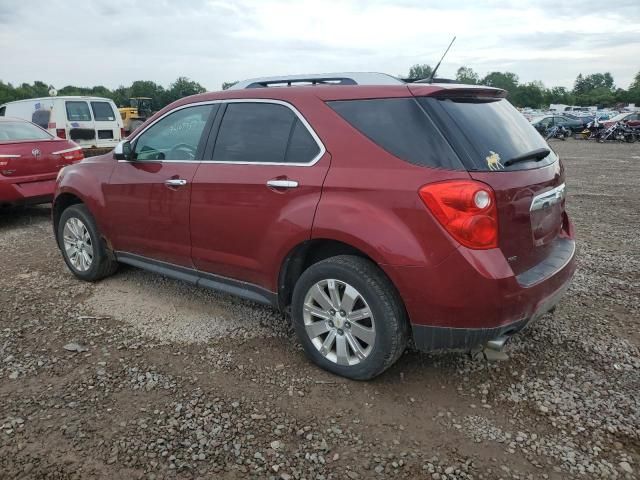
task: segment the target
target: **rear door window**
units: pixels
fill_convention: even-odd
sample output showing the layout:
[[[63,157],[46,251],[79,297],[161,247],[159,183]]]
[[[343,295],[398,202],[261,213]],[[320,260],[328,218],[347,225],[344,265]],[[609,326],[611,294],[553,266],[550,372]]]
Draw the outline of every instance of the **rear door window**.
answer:
[[[329,106],[356,129],[386,151],[403,160],[421,166],[450,169],[460,169],[464,168],[449,144],[429,117],[414,98],[393,98],[385,99],[334,101],[328,102]]]
[[[5,116],[6,108],[7,107],[0,107],[0,116]]]
[[[108,102],[98,101],[92,101],[91,106],[93,113],[94,119],[97,121],[115,121],[115,115],[113,110],[111,106]]]
[[[268,103],[239,102],[228,104],[219,129],[213,153],[213,161],[245,163],[282,163],[305,164],[310,163],[320,152],[319,146],[306,127],[291,109],[283,105]]]
[[[88,105],[86,101],[65,101],[67,116],[68,120],[72,122],[85,121],[92,121],[90,110]]]
[[[293,125],[285,157],[285,163],[303,164],[308,163],[314,159],[320,152],[320,148],[304,124],[298,119],[296,119]]]
[[[47,129],[50,120],[51,110],[36,110],[32,116],[32,122],[37,125],[44,129]]]
[[[552,152],[540,161],[533,160],[515,163],[503,168],[504,163],[511,159],[541,148],[550,149],[545,140],[522,115],[505,99],[466,97],[457,98],[443,97],[420,97],[419,101],[452,143],[456,151],[460,155],[468,170],[475,171],[502,170],[519,170],[543,167],[557,161],[557,156]]]

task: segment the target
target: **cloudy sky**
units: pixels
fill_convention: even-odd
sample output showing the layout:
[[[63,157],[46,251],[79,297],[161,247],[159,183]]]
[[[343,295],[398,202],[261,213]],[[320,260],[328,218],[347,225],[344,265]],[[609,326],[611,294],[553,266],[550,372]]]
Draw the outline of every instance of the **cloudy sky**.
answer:
[[[452,77],[459,66],[466,65],[482,75],[495,70],[516,72],[522,82],[541,80],[548,86],[571,86],[578,73],[612,72],[617,85],[626,89],[640,66],[640,0],[523,1],[429,0],[93,0],[0,0],[0,80],[13,83],[41,80],[60,88],[66,85],[91,86],[101,84],[111,88],[140,79],[153,80],[166,86],[178,76],[187,76],[211,90],[218,90],[222,82],[269,75],[345,71],[380,71],[396,75],[405,74],[415,62],[435,65],[453,34],[458,37],[438,75]]]

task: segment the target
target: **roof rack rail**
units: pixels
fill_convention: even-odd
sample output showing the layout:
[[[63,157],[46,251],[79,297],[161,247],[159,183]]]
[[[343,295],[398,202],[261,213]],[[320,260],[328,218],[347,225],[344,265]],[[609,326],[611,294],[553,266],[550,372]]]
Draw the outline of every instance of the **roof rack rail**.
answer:
[[[387,74],[371,72],[356,72],[354,73],[309,74],[258,78],[241,81],[228,89],[233,90],[256,88],[281,87],[291,86],[314,85],[400,85],[405,83],[403,81]]]

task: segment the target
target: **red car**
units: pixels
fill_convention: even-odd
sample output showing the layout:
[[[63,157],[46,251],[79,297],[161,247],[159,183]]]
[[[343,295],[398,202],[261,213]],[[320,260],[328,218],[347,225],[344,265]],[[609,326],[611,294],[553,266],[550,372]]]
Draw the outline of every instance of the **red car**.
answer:
[[[640,127],[640,112],[623,112],[605,121],[600,122],[603,127],[607,128],[618,122],[624,122],[627,126],[632,127]]]
[[[72,141],[60,139],[53,136],[38,126],[25,120],[7,117],[0,117],[0,207],[27,204],[47,203],[53,199],[55,184],[55,179],[60,169],[65,166],[82,160],[84,156],[81,148]]]
[[[119,263],[133,265],[200,286],[217,289],[274,306],[290,315],[306,354],[324,369],[354,379],[369,379],[381,373],[398,359],[411,337],[419,349],[468,349],[479,345],[500,346],[509,336],[554,307],[567,288],[575,270],[574,230],[565,210],[565,172],[560,160],[531,125],[505,99],[504,90],[453,84],[408,84],[381,74],[347,75],[288,77],[241,82],[233,89],[181,99],[157,113],[112,152],[64,169],[58,180],[53,215],[55,233],[66,264],[77,277],[92,282],[113,273]]]

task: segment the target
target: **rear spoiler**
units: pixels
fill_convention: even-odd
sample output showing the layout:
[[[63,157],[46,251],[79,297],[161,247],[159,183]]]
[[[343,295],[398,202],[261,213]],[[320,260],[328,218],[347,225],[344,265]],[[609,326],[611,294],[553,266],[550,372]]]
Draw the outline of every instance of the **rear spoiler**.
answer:
[[[506,90],[490,87],[482,86],[460,85],[430,85],[414,83],[407,85],[411,92],[415,96],[430,96],[438,98],[479,99],[485,98],[490,99],[497,99],[506,98],[507,94]],[[428,87],[440,86],[442,87],[434,91],[433,88]]]

